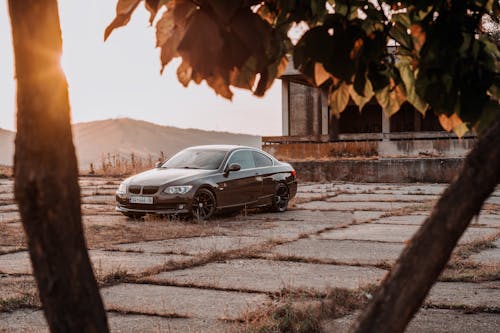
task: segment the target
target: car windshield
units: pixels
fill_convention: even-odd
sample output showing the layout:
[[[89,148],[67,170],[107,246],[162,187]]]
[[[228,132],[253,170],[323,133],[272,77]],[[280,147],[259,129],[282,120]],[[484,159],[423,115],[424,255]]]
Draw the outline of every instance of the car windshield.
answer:
[[[164,168],[175,168],[198,169],[214,170],[218,169],[222,162],[226,153],[225,151],[213,150],[206,150],[188,149],[180,152],[175,155],[167,161],[161,166]]]

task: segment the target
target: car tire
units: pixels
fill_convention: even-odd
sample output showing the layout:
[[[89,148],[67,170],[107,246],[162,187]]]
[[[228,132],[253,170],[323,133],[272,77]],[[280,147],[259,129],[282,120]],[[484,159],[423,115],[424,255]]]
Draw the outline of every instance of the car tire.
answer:
[[[121,213],[130,219],[139,219],[145,216],[145,214],[141,213]]]
[[[192,217],[196,220],[203,221],[210,219],[215,212],[216,208],[216,202],[214,194],[209,190],[205,188],[202,188],[197,191],[193,197],[191,208],[191,213]]]
[[[272,200],[271,211],[276,212],[283,212],[287,210],[288,204],[290,197],[289,190],[287,185],[283,183],[280,183],[276,186],[275,193]]]

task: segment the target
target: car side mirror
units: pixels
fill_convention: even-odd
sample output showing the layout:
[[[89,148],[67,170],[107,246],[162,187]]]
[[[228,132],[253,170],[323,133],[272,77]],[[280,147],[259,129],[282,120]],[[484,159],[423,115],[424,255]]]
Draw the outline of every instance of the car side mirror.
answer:
[[[156,162],[155,164],[155,168],[160,168],[163,163],[161,162]]]
[[[226,170],[225,175],[227,175],[231,172],[238,171],[242,168],[241,167],[240,165],[236,163],[231,163],[233,164],[230,164]]]

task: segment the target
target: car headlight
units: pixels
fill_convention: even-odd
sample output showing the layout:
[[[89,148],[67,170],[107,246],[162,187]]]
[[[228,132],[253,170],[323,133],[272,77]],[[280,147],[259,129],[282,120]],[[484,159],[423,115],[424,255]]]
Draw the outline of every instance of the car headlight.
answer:
[[[187,185],[183,186],[170,186],[166,188],[165,188],[163,192],[169,194],[184,194],[190,191],[193,186],[191,185]]]
[[[119,195],[125,195],[127,192],[127,185],[125,183],[121,183],[119,186],[118,190],[115,192]]]

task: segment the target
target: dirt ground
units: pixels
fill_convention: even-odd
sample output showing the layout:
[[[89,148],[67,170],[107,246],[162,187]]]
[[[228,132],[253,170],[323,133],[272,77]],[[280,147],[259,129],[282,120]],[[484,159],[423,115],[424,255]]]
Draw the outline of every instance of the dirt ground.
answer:
[[[424,221],[435,201],[446,186],[442,184],[361,184],[355,183],[301,184],[296,198],[286,213],[269,213],[258,211],[246,211],[232,216],[220,216],[206,223],[150,216],[140,220],[130,220],[114,211],[114,193],[119,183],[119,179],[93,178],[81,178],[83,220],[86,238],[112,332],[273,332],[277,331],[326,332],[346,332],[351,322],[370,298],[413,234]],[[408,327],[407,332],[500,332],[500,190],[497,190],[463,236],[447,268],[431,291],[422,309]],[[12,194],[12,180],[0,178],[0,332],[46,332],[47,328],[37,295],[19,215]]]

